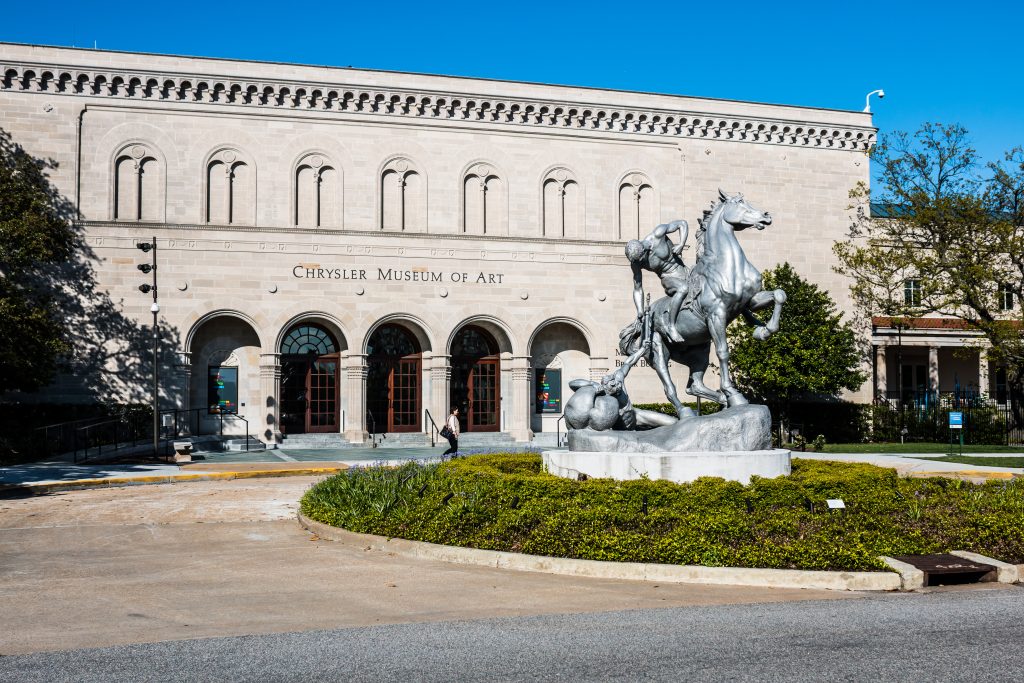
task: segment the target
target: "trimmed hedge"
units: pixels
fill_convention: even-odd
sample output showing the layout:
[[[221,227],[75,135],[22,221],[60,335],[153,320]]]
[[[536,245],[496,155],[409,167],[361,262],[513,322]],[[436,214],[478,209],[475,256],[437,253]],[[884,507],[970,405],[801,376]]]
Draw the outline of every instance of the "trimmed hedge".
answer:
[[[755,478],[749,486],[708,477],[687,485],[660,481],[569,480],[542,473],[539,455],[496,453],[431,464],[354,468],[318,483],[304,495],[300,507],[309,518],[358,532],[451,545],[583,559],[680,564],[832,570],[886,570],[877,556],[971,550],[1009,562],[1024,563],[1024,480],[992,482],[981,485],[949,479],[901,479],[891,470],[867,465],[795,460],[792,476],[774,479]],[[826,498],[843,498],[848,509],[834,514],[825,507]]]

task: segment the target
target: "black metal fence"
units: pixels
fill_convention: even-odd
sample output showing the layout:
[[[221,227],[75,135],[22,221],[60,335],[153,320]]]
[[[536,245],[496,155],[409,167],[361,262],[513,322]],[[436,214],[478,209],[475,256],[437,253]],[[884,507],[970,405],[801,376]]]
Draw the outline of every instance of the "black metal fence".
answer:
[[[968,391],[944,393],[925,391],[921,392],[890,392],[877,400],[871,408],[869,428],[874,441],[925,441],[945,442],[950,439],[949,414],[954,411],[962,413],[963,423],[962,433],[965,444],[1013,445],[1024,444],[1024,422],[1021,418],[1021,410],[1024,406],[1024,397],[1007,395],[1002,403],[982,394]]]

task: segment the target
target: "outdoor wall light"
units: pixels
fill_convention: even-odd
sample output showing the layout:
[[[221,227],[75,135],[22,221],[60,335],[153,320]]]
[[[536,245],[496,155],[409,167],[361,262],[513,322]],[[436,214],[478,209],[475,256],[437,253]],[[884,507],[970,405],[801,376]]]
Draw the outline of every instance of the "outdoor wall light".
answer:
[[[141,284],[138,288],[140,292],[144,294],[148,294],[154,289],[151,285],[147,284]]]
[[[153,243],[144,242],[140,242],[136,244],[136,248],[137,248],[144,252],[149,252],[153,247]]]
[[[137,268],[141,271],[146,274],[150,273],[151,271],[155,269],[155,266],[148,264],[144,263],[142,264],[138,264]]]

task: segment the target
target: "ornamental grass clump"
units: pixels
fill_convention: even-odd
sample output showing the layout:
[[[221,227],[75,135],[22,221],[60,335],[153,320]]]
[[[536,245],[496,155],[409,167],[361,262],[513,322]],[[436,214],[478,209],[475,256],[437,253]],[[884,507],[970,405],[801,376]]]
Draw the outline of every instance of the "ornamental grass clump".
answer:
[[[841,570],[886,570],[877,556],[970,550],[1011,562],[1024,562],[1024,481],[991,482],[981,485],[946,479],[902,479],[891,470],[868,465],[794,460],[792,476],[769,479],[754,478],[748,487],[713,477],[686,484],[647,480],[621,481],[595,479],[579,482],[542,473],[540,456],[532,453],[494,453],[432,464],[411,463],[397,467],[378,466],[349,470],[313,486],[302,499],[302,512],[313,519],[355,531],[451,545],[583,559],[699,565]],[[824,502],[831,497],[844,499],[846,511],[832,513]]]

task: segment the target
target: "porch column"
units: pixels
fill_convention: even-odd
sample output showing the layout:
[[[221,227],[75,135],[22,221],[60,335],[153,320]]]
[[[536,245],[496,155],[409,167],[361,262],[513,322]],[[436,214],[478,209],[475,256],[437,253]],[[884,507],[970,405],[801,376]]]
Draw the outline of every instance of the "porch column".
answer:
[[[260,434],[262,438],[270,447],[274,447],[283,441],[280,429],[280,384],[281,376],[280,355],[276,353],[270,354],[261,354],[259,367],[260,387],[260,394],[262,398],[262,405],[260,409]]]
[[[346,358],[348,411],[346,415],[346,422],[345,437],[351,444],[364,444],[369,436],[366,427],[366,385],[368,373],[367,354],[349,354]]]
[[[939,385],[939,370],[938,347],[934,346],[928,346],[928,389],[931,391],[938,391]]]
[[[511,360],[512,392],[512,417],[509,431],[513,439],[517,442],[530,442],[534,436],[530,426],[531,397],[530,392],[531,360],[531,356],[513,356]]]
[[[988,348],[980,348],[979,353],[978,382],[978,388],[979,394],[989,395],[991,391],[990,384],[989,365]]]
[[[876,396],[872,398],[878,398],[879,394],[883,398],[887,398],[887,369],[886,352],[887,346],[883,345],[878,345],[875,349],[875,376]]]
[[[432,364],[430,369],[431,387],[431,394],[428,408],[434,421],[439,429],[443,427],[450,410],[451,355],[433,355]],[[424,425],[424,431],[429,431],[429,423]]]

